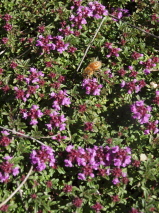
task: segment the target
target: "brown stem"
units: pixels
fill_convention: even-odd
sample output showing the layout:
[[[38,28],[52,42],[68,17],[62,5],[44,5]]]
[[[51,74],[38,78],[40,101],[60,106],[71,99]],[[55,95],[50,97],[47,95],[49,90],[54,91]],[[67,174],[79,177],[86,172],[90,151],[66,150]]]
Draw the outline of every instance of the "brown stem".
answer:
[[[25,178],[15,191],[5,200],[0,204],[0,208],[8,202],[20,189],[25,183],[29,177],[33,169],[33,167],[32,165],[26,177]]]

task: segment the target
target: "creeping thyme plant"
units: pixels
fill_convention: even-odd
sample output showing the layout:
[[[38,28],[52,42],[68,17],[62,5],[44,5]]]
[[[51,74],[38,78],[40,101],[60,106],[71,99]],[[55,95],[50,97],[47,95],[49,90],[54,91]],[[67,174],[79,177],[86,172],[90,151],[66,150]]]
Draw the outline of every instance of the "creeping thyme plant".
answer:
[[[0,24],[1,28],[0,41],[0,192],[0,212],[12,212],[56,213],[69,212],[84,213],[88,212],[127,213],[159,213],[159,120],[159,35],[159,5],[157,0],[107,0],[92,1],[80,0],[66,0],[62,1],[54,0],[20,0],[16,1],[0,0]],[[102,62],[100,70],[91,70],[94,75],[84,77],[83,72],[90,69],[89,63],[96,60]]]

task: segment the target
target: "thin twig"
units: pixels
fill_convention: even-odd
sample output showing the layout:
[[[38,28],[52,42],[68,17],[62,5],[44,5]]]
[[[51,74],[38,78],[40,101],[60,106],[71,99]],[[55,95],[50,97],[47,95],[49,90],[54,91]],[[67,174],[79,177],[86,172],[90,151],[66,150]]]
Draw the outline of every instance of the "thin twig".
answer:
[[[13,61],[20,58],[22,56],[30,50],[31,49],[30,46],[27,50],[20,55],[14,58],[10,58],[8,61],[4,62],[4,64],[9,63],[7,62]]]
[[[17,135],[17,134],[22,136],[26,138],[29,138],[36,141],[38,143],[42,145],[47,146],[47,145],[36,139],[30,136],[26,135],[22,133],[16,132],[15,130],[11,130],[7,128],[0,126],[0,128],[4,129],[11,132],[16,135]]]
[[[140,28],[131,24],[127,23],[127,21],[122,19],[117,18],[117,17],[110,14],[108,15],[113,18],[121,21],[126,23],[127,25],[137,29],[142,32],[158,39],[159,39],[159,36],[157,36],[151,33],[147,32],[144,30],[143,30]]]
[[[68,135],[69,135],[69,139],[72,140],[72,138],[70,130],[69,125],[67,125]]]
[[[22,190],[19,190],[19,193],[23,204],[26,211],[27,213],[28,211],[28,209],[27,209],[23,200]],[[18,187],[19,187],[19,186],[18,182],[16,182]]]
[[[54,137],[58,135],[58,134],[55,135],[47,136],[36,137],[33,139],[45,139]],[[20,137],[18,135],[14,137]],[[19,134],[18,132],[17,134]],[[23,137],[25,137],[24,135]],[[29,135],[28,137],[30,137]],[[32,138],[31,137],[31,139],[32,139]]]
[[[26,53],[32,48],[30,46],[25,52],[18,56],[14,58],[14,60],[21,57],[22,56]]]
[[[104,17],[101,22],[97,30],[96,31],[95,35],[94,36],[90,42],[88,46],[85,51],[84,55],[77,69],[77,73],[78,72],[86,56],[88,51],[91,46],[91,44],[92,44],[94,40],[102,25],[105,19],[105,17]]]
[[[0,52],[0,56],[1,55],[6,51],[4,50]]]
[[[33,167],[32,165],[27,175],[23,181],[13,193],[4,201],[0,204],[0,208],[8,202],[20,189],[25,183],[29,177],[33,169]]]

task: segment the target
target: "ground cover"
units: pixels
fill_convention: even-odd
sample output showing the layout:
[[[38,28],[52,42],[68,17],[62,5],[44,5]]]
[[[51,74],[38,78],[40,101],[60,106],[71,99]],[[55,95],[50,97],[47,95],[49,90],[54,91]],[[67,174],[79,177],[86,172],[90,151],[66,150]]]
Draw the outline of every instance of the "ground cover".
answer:
[[[17,0],[13,1],[1,0],[0,7],[0,24],[1,28],[0,43],[0,178],[0,212],[36,212],[75,212],[79,213],[86,212],[105,212],[116,213],[121,212],[140,213],[159,212],[159,187],[158,183],[159,175],[159,141],[158,128],[159,84],[158,80],[159,60],[158,34],[159,30],[159,8],[158,1],[152,0],[136,1],[124,0],[95,1],[69,0],[60,1],[50,0]]]

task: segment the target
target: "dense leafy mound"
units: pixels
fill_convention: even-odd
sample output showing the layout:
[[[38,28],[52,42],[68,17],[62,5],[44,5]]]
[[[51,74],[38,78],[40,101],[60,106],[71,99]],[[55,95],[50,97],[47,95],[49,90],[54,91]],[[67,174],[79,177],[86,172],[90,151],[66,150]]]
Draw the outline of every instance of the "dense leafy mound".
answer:
[[[0,187],[0,212],[44,212],[81,212],[107,212],[114,213],[123,212],[138,213],[159,212],[159,187],[158,183],[159,173],[158,167],[159,163],[158,115],[159,98],[158,81],[159,59],[158,33],[159,29],[159,6],[156,0],[135,1],[123,0],[96,1],[68,0],[62,1],[48,0],[21,0],[15,1],[1,0],[0,7],[0,21],[1,25],[0,46],[0,111]]]

